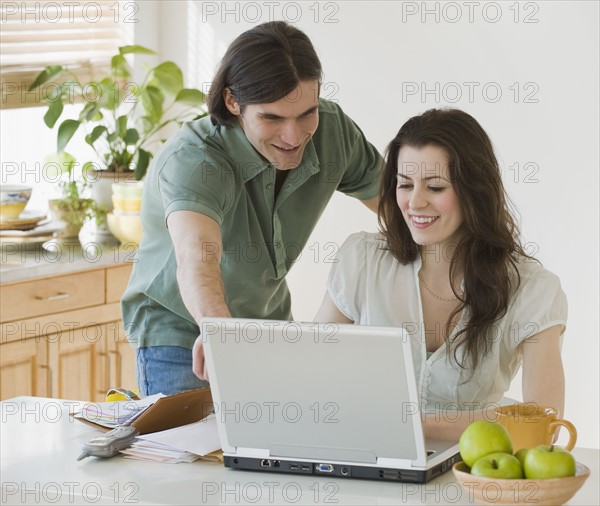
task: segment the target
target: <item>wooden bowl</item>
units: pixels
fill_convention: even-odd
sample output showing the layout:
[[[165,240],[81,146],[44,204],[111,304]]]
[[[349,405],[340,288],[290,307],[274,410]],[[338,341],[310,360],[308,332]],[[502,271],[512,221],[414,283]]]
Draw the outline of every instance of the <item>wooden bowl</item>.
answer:
[[[497,479],[474,476],[469,473],[469,469],[463,461],[453,465],[453,474],[468,495],[469,499],[481,504],[507,505],[512,504],[528,504],[537,506],[550,505],[561,505],[570,499],[581,487],[590,474],[590,470],[584,464],[576,463],[576,476],[569,477],[533,480],[529,479]]]

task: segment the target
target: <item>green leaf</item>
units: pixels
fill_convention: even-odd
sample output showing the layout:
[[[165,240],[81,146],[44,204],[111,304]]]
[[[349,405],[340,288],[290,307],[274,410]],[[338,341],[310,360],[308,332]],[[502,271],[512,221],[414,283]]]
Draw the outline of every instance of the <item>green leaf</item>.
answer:
[[[100,82],[95,84],[100,87],[99,88],[100,97],[97,103],[98,108],[104,108],[110,110],[115,110],[121,102],[123,98],[123,94],[119,88],[118,83],[116,83],[110,78],[103,78]]]
[[[123,138],[126,144],[128,145],[132,145],[136,144],[139,140],[139,135],[138,131],[134,128],[129,128],[126,132],[125,136]]]
[[[80,122],[84,122],[87,120],[87,116],[91,109],[94,108],[95,104],[93,103],[87,103],[80,112],[78,118]]]
[[[58,130],[57,141],[57,152],[63,152],[65,147],[76,131],[80,127],[80,122],[76,120],[68,119],[61,123]]]
[[[87,112],[85,120],[87,121],[91,121],[95,122],[99,121],[103,119],[103,116],[101,112],[97,103],[94,103],[92,108]]]
[[[28,91],[32,91],[64,71],[64,67],[57,65],[50,65],[45,68],[36,78],[33,83],[29,86]]]
[[[115,77],[128,77],[132,74],[129,69],[129,66],[124,56],[119,54],[112,57],[111,61],[111,65],[112,73]]]
[[[161,64],[154,68],[150,72],[151,78],[150,85],[154,85],[171,95],[177,95],[178,92],[183,89],[183,75],[181,69],[173,62],[168,61]]]
[[[141,100],[143,108],[150,121],[154,123],[158,123],[163,115],[163,110],[164,96],[160,89],[148,85],[141,93]]]
[[[56,83],[52,83],[52,85],[48,85],[44,90],[44,95],[43,99],[48,103],[59,102],[64,102],[67,97],[68,99],[68,93],[69,87],[65,86],[67,83],[60,84]]]
[[[91,146],[92,146],[95,141],[104,133],[108,130],[107,129],[104,125],[97,125],[93,130],[85,139],[87,143]]]
[[[175,102],[189,105],[194,107],[198,107],[202,106],[205,101],[205,96],[200,90],[194,89],[184,89],[179,90],[175,99]]]
[[[76,163],[76,159],[70,154],[64,151],[51,154],[46,156],[43,161],[43,176],[48,179],[54,179],[65,173],[70,173]]]
[[[44,116],[44,122],[49,128],[53,128],[63,111],[63,103],[57,100],[57,101],[50,102],[48,109]]]
[[[116,132],[119,137],[124,138],[125,135],[127,130],[127,119],[128,119],[126,115],[122,115],[117,119],[116,124]]]
[[[144,177],[152,155],[147,151],[142,149],[138,149],[138,155],[136,165],[134,171],[134,175],[135,179],[139,181]]]
[[[157,123],[147,116],[142,116],[138,118],[137,118],[135,122],[136,128],[143,133],[148,133],[153,127],[153,126]]]
[[[119,47],[119,52],[121,55],[130,54],[157,54],[155,51],[139,45],[129,45],[125,46]]]

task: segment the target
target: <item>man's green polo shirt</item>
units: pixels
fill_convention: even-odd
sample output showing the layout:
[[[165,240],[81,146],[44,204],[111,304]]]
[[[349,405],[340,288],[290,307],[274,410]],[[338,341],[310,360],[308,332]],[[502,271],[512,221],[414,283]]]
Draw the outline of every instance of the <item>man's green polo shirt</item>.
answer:
[[[223,253],[220,265],[228,308],[234,317],[291,320],[291,300],[285,277],[307,242],[314,227],[334,192],[338,190],[364,201],[378,195],[382,164],[381,156],[337,104],[321,99],[319,106],[319,126],[305,150],[301,164],[289,172],[279,193],[275,199],[275,168],[250,145],[240,126],[228,127],[213,125],[208,117],[185,124],[166,144],[157,156],[145,180],[142,210],[143,236],[128,287],[122,300],[123,321],[130,341],[136,346],[174,345],[191,348],[200,330],[183,304],[176,278],[176,258],[165,220],[171,212],[183,210],[199,212],[213,218],[221,227]],[[213,245],[205,244],[202,252],[207,256],[215,253]]]

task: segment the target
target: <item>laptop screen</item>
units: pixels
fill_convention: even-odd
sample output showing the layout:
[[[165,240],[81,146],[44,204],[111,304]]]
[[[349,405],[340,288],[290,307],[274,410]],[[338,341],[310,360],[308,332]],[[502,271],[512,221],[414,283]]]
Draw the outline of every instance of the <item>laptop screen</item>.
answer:
[[[313,458],[373,463],[378,459],[404,459],[423,463],[426,459],[418,407],[418,400],[409,340],[403,329],[346,325],[234,319],[204,319],[200,326],[206,350],[207,365],[223,449],[227,453],[235,453],[238,448],[257,450],[256,455],[299,458]]]

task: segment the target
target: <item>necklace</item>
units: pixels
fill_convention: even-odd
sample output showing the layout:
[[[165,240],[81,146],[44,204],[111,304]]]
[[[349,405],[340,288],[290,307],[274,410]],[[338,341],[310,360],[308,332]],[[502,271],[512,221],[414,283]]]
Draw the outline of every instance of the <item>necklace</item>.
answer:
[[[428,293],[436,299],[445,302],[452,302],[458,300],[457,297],[447,298],[442,297],[434,293],[428,286],[425,282],[423,277],[420,271],[419,270],[418,275],[419,279],[422,284]]]

